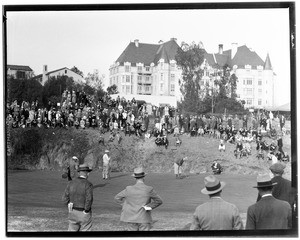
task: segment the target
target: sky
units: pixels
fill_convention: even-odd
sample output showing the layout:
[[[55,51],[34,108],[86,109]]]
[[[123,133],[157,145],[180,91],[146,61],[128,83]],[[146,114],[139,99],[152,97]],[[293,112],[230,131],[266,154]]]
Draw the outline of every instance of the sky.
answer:
[[[280,93],[281,98],[276,98],[275,106],[290,102],[290,81],[289,18],[288,9],[229,9],[203,10],[195,9],[193,10],[160,10],[102,11],[71,11],[11,12],[7,12],[7,63],[17,65],[27,65],[31,67],[36,75],[42,73],[43,65],[47,65],[49,71],[65,67],[71,68],[75,66],[83,72],[85,76],[97,69],[100,74],[104,74],[106,88],[109,76],[109,67],[114,63],[130,42],[136,39],[143,43],[157,44],[160,40],[167,41],[171,38],[176,38],[179,45],[183,42],[189,43],[202,41],[207,52],[212,53],[218,53],[218,44],[223,44],[223,50],[230,49],[233,42],[238,43],[238,46],[246,45],[251,48],[265,61],[268,52],[276,75],[276,82],[275,93]]]

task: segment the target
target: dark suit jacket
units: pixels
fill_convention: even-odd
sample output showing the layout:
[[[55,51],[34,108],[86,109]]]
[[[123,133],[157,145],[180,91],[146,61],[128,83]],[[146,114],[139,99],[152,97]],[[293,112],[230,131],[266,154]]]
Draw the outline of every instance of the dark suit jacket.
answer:
[[[292,213],[291,206],[285,201],[279,200],[271,196],[266,196],[256,203],[252,205],[248,208],[247,213],[246,229],[286,229],[291,228],[292,224]]]
[[[291,185],[291,181],[288,180],[283,178],[280,176],[276,176],[271,180],[274,184],[275,182],[278,184],[273,187],[272,194],[276,199],[283,200],[289,202],[291,206],[292,207],[295,201],[295,193],[296,193],[295,189],[293,189]],[[257,200],[258,202],[261,198],[261,196],[259,194]]]
[[[151,211],[147,211],[142,207],[146,205],[153,209],[157,207],[163,203],[159,195],[154,191],[153,187],[148,186],[141,182],[137,182],[134,186],[127,186],[125,190],[122,191],[115,196],[115,202],[122,205],[122,211],[121,215],[120,220],[124,222],[139,223],[152,223]]]

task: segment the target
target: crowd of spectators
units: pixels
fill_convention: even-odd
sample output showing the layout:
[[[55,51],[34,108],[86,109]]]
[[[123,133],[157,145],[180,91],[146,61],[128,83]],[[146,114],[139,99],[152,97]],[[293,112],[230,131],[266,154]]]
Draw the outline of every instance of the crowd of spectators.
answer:
[[[48,102],[47,106],[43,106],[37,101],[30,102],[23,101],[19,104],[16,100],[12,103],[7,103],[6,110],[6,121],[7,125],[13,128],[25,128],[29,127],[50,128],[69,128],[84,129],[89,128],[98,129],[101,133],[110,132],[112,140],[117,132],[122,131],[127,135],[145,136],[146,138],[155,137],[157,145],[163,145],[167,147],[169,143],[168,139],[168,135],[173,134],[176,138],[176,142],[181,142],[179,136],[182,134],[188,134],[192,137],[201,136],[207,136],[217,138],[236,145],[235,156],[246,156],[251,154],[251,142],[257,142],[257,151],[261,154],[263,150],[270,150],[272,144],[276,146],[277,151],[268,151],[269,157],[270,158],[277,154],[277,158],[282,158],[285,154],[282,149],[282,132],[284,132],[285,118],[282,114],[274,116],[272,112],[262,110],[255,113],[249,113],[242,116],[234,115],[187,115],[179,114],[176,108],[166,105],[157,107],[135,99],[129,100],[118,97],[114,99],[106,93],[103,97],[96,99],[82,91],[72,91],[64,90],[59,103]],[[275,141],[277,140],[277,145],[273,143],[269,145],[263,140],[263,136],[268,136]],[[154,124],[150,124],[150,118],[154,120]],[[270,152],[275,154],[270,156]],[[282,156],[278,156],[279,152]]]

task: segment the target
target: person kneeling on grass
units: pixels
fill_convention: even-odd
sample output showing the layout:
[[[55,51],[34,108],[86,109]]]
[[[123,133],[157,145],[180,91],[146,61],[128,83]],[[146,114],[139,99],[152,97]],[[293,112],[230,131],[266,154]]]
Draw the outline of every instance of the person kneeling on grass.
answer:
[[[223,170],[220,164],[221,163],[216,162],[218,161],[216,160],[215,159],[211,167],[214,174],[221,174],[221,173]]]

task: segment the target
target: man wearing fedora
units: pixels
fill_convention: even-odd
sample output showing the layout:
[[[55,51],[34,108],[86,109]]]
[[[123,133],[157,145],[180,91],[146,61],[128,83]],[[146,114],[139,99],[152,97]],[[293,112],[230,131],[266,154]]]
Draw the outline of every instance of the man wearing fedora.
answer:
[[[92,215],[91,208],[93,201],[93,185],[87,180],[90,171],[92,171],[87,164],[83,164],[78,166],[79,177],[69,182],[66,188],[62,198],[63,202],[68,206],[69,213],[68,216],[69,224],[68,231],[90,231],[92,226]]]
[[[243,223],[241,217],[240,217],[238,208],[233,204],[229,203],[225,201],[221,198],[221,192],[225,185],[225,182],[220,182],[219,179],[212,175],[210,175],[204,178],[205,186],[201,191],[204,194],[209,195],[209,201],[205,203],[198,206],[195,211],[193,216],[193,220],[191,225],[190,230],[238,230],[243,229]]]
[[[295,202],[296,189],[292,188],[292,186],[291,181],[288,180],[283,178],[282,176],[284,172],[284,170],[286,166],[283,164],[278,162],[270,166],[269,170],[270,169],[274,177],[271,179],[272,183],[278,183],[273,187],[272,192],[272,194],[274,198],[281,200],[287,201],[291,205],[292,209]],[[259,193],[258,196],[257,201],[261,200],[261,196]]]
[[[110,160],[111,158],[109,156],[109,152],[110,154],[109,150],[105,150],[105,154],[103,156],[103,168],[102,173],[103,179],[109,179],[110,175],[109,172],[110,168],[109,170],[110,166]]]
[[[287,229],[291,227],[292,213],[291,207],[288,202],[277,199],[272,196],[272,192],[273,186],[277,184],[272,182],[269,174],[265,173],[257,176],[257,185],[253,188],[257,188],[261,197],[259,201],[249,207],[248,208],[247,213],[246,228],[247,230],[260,229]]]
[[[130,231],[149,231],[151,227],[152,219],[151,215],[151,211],[162,204],[162,200],[152,187],[145,185],[144,180],[145,175],[144,171],[142,167],[134,168],[134,173],[132,176],[136,178],[136,184],[132,186],[128,186],[114,197],[115,202],[122,205],[122,210],[120,220],[127,223]]]

